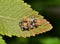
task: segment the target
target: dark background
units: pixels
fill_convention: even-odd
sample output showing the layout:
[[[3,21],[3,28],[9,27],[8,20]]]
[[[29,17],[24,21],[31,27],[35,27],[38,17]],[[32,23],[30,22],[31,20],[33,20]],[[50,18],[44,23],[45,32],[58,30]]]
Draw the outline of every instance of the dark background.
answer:
[[[20,36],[20,38],[12,36],[14,37],[10,38],[6,36],[4,36],[4,38],[7,43],[8,44],[60,44],[60,0],[24,0],[26,4],[27,3],[31,5],[31,9],[32,8],[37,11],[43,16],[46,18],[44,19],[46,19],[52,24],[53,28],[51,31],[38,35],[34,36],[36,37],[25,38],[21,38]]]

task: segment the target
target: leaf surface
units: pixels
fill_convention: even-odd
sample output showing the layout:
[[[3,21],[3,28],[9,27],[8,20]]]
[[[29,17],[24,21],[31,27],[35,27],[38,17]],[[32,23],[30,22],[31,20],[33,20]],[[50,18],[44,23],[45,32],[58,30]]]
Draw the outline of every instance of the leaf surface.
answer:
[[[26,3],[25,3],[21,0],[0,0],[0,34],[10,36],[11,38],[12,34],[14,36],[22,37],[26,37],[35,36],[37,34],[45,32],[51,30],[52,28],[51,24],[45,19],[44,20],[43,16],[39,15],[39,13],[31,8],[31,6]],[[30,17],[32,16],[35,16],[41,20],[41,26],[38,27],[38,28],[28,31],[21,31],[21,29],[19,25],[19,23],[21,20],[22,19],[25,17],[29,18]]]
[[[2,37],[0,35],[0,44],[6,44]]]

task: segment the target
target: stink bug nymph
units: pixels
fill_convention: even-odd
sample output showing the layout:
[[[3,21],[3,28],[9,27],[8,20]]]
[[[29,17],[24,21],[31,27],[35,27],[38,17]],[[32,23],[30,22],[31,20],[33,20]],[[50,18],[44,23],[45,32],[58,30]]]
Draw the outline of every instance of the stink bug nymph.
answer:
[[[40,20],[39,19],[32,16],[31,18],[25,18],[22,20],[21,21],[19,24],[22,30],[26,30],[33,29],[36,27],[37,28],[40,24]]]

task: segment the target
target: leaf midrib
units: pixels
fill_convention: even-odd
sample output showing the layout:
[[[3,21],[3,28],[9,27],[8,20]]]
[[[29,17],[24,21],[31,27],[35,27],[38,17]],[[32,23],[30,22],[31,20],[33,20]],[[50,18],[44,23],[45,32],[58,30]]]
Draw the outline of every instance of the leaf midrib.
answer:
[[[1,16],[0,14],[0,18],[3,18],[9,20],[13,20],[19,22],[19,20],[16,20],[16,19],[4,16]]]

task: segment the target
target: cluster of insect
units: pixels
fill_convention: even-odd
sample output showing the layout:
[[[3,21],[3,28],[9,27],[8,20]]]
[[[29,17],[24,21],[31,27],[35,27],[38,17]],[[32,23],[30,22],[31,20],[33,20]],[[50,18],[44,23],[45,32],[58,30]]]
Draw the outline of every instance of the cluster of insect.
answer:
[[[40,20],[37,18],[33,16],[30,18],[26,18],[22,19],[19,23],[20,26],[22,31],[27,30],[33,29],[38,27],[39,25],[40,27]]]

